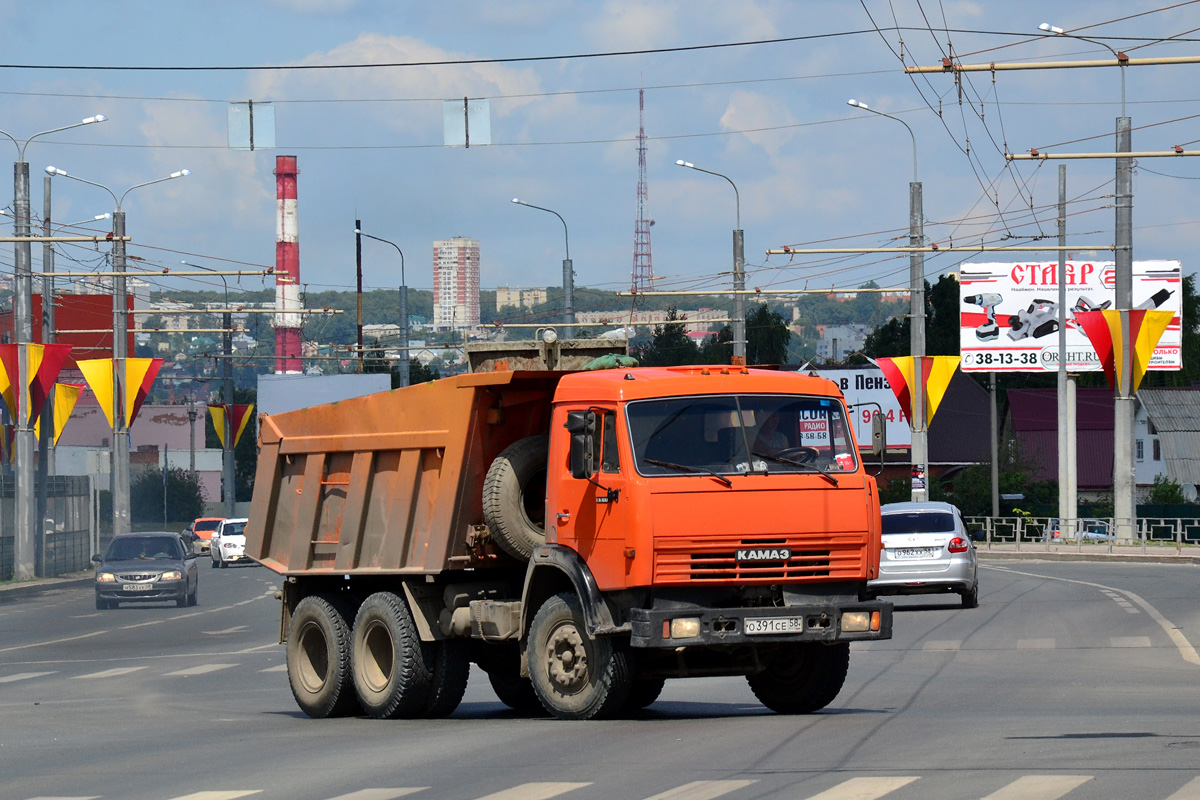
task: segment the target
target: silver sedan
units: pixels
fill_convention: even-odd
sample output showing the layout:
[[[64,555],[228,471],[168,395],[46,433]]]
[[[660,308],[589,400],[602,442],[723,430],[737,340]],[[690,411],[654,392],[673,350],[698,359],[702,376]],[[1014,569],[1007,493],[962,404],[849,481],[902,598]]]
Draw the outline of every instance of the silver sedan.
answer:
[[[867,582],[870,596],[956,592],[961,596],[963,608],[975,608],[978,604],[977,561],[975,549],[958,508],[946,502],[902,502],[882,505],[882,548],[879,578]]]

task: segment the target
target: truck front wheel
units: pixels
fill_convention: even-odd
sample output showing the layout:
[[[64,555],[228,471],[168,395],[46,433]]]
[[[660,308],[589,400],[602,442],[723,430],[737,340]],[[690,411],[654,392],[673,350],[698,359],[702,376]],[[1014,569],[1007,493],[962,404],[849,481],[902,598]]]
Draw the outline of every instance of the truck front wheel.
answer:
[[[591,638],[586,631],[584,614],[578,597],[572,593],[563,593],[550,598],[539,608],[530,626],[527,653],[531,682],[540,702],[554,716],[561,719],[587,719],[608,717],[620,712],[631,690],[631,675],[628,654],[619,641],[609,637]]]
[[[362,708],[369,716],[379,719],[413,718],[423,716],[429,703],[437,657],[436,648],[421,641],[411,613],[404,600],[392,592],[378,592],[369,596],[359,608],[353,627],[353,681]]]
[[[286,661],[290,685],[298,705],[309,717],[318,718],[345,716],[355,713],[358,709],[351,673],[351,628],[345,611],[340,604],[320,595],[312,595],[300,600],[292,614],[287,640]]]
[[[782,646],[767,662],[764,671],[748,676],[747,680],[752,691],[762,704],[777,713],[792,714],[808,714],[823,708],[835,699],[842,687],[849,666],[849,644],[844,642],[836,644],[798,644]]]

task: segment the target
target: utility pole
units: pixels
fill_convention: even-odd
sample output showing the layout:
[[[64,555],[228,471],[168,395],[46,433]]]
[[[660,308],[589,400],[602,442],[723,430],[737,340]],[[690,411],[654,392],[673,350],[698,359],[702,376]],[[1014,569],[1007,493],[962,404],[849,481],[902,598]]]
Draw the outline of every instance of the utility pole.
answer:
[[[363,373],[364,369],[363,359],[364,355],[363,319],[362,248],[361,235],[359,231],[361,227],[361,220],[355,219],[356,239],[356,261],[357,283],[357,331],[358,373]]]
[[[189,400],[188,415],[189,422],[190,456],[189,464],[190,476],[194,481],[196,477],[196,466],[195,455],[196,451],[195,444],[195,424],[197,417],[197,412],[194,405],[194,400]]]
[[[226,407],[225,420],[225,432],[223,448],[223,480],[225,517],[231,518],[236,516],[235,510],[236,488],[234,448],[234,441],[236,434],[233,418],[234,406],[234,387],[232,373],[232,324],[231,311],[226,296],[226,309],[222,319],[224,331],[223,336],[223,401]]]
[[[128,388],[126,378],[126,362],[128,355],[128,310],[126,278],[125,212],[119,207],[114,211],[113,276],[114,295],[113,314],[113,364],[115,377],[113,385],[113,428],[111,478],[113,514],[113,535],[131,531],[129,458],[130,446],[128,423],[125,413],[125,399]]]
[[[40,423],[36,522],[37,526],[36,549],[36,575],[45,576],[45,528],[49,503],[49,477],[54,471],[51,461],[53,456],[54,416],[53,408],[54,392],[53,387],[47,395],[40,417]],[[55,302],[53,276],[54,267],[53,262],[54,244],[48,239],[51,235],[51,177],[47,175],[44,180],[43,234],[47,239],[43,244],[43,277],[41,298],[42,326],[42,341],[46,344],[55,343]]]
[[[1136,524],[1136,485],[1134,479],[1133,432],[1135,397],[1132,391],[1132,369],[1119,370],[1120,380],[1114,405],[1114,439],[1113,474],[1115,539],[1119,541],[1133,540]],[[1116,307],[1121,311],[1121,354],[1127,365],[1131,354],[1129,311],[1132,307],[1132,158],[1120,155],[1116,160],[1115,208],[1115,279]],[[1116,153],[1131,153],[1130,118],[1124,115],[1117,119]]]
[[[919,482],[914,482],[911,491],[911,500],[917,502],[928,499],[928,487],[930,480],[923,362],[925,355],[924,254],[921,249],[923,241],[923,199],[922,184],[915,179],[910,186],[910,247],[914,248],[910,255],[910,351],[913,361],[914,378],[912,389],[912,445],[911,454],[913,467],[919,470]]]

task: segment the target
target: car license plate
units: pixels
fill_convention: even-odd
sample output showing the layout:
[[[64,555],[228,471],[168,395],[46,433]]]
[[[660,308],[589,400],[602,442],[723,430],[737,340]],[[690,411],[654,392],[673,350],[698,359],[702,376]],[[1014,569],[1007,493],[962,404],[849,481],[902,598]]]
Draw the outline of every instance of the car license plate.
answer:
[[[803,621],[801,617],[775,617],[773,618],[747,618],[744,623],[744,631],[748,635],[803,633]]]
[[[913,559],[934,558],[938,553],[940,548],[898,548],[889,551],[894,559]]]
[[[138,583],[126,584],[122,587],[124,591],[148,591],[153,588],[153,584],[147,583]]]

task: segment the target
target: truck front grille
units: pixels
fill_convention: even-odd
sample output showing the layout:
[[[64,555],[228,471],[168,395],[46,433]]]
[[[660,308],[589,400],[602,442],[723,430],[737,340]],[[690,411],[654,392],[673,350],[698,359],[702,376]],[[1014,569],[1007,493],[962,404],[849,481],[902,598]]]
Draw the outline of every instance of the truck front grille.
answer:
[[[680,584],[763,583],[821,581],[864,578],[866,573],[866,534],[807,534],[764,538],[729,537],[717,540],[661,539],[656,541],[655,550],[654,579],[657,585]],[[788,548],[791,552],[787,561],[736,561],[735,551],[742,548]]]

